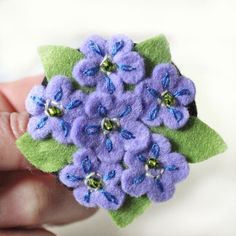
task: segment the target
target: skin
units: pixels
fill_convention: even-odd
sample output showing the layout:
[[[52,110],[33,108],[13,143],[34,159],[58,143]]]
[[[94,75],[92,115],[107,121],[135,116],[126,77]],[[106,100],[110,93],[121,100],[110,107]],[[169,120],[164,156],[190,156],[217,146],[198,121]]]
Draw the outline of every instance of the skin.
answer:
[[[72,196],[72,192],[58,182],[55,177],[41,172],[34,169],[20,153],[17,149],[14,141],[23,134],[26,130],[28,119],[28,115],[25,111],[24,106],[24,102],[27,95],[33,86],[41,83],[43,76],[36,76],[10,83],[0,84],[0,236],[26,236],[30,235],[39,236],[50,236],[55,235],[42,228],[42,225],[46,224],[51,225],[60,225],[82,220],[89,217],[95,213],[96,209],[89,209],[82,206],[77,203]]]

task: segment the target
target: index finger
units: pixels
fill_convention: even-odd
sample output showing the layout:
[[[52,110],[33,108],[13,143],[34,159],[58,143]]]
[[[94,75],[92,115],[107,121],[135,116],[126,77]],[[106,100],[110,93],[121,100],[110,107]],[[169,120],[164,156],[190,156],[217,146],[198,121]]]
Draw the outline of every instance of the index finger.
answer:
[[[43,75],[36,75],[38,76],[34,76],[22,79],[21,80],[8,83],[4,83],[0,84],[0,91],[6,100],[6,104],[7,102],[10,109],[4,110],[7,111],[12,112],[13,110],[16,111],[20,112],[25,110],[24,103],[25,100],[27,95],[33,86],[39,84],[43,81]]]
[[[0,112],[0,170],[15,170],[22,169],[31,168],[31,166],[28,162],[21,154],[19,150],[17,149],[16,144],[16,139],[20,137],[26,130],[27,125],[28,121],[28,114],[26,113],[16,113]]]

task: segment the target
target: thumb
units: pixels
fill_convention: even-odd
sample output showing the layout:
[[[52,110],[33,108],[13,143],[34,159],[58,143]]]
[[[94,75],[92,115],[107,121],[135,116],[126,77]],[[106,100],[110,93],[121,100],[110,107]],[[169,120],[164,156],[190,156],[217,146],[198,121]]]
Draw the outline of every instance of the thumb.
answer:
[[[0,166],[0,170],[13,170],[30,168],[30,164],[27,161],[21,154],[19,150],[17,149],[16,144],[16,139],[17,139],[26,131],[28,120],[28,114],[24,112],[20,113],[16,113],[0,112]]]

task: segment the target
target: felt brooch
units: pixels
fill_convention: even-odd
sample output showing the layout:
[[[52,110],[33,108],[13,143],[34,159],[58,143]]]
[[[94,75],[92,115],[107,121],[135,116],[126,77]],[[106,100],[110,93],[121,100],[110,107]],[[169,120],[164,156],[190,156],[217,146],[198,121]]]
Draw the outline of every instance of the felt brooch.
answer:
[[[221,137],[217,133],[198,118],[195,97],[196,92],[194,83],[182,74],[172,61],[167,40],[163,35],[158,36],[136,44],[125,35],[116,35],[107,40],[99,36],[91,36],[82,43],[79,50],[61,46],[43,46],[38,49],[45,71],[45,78],[42,84],[32,88],[26,100],[26,108],[30,116],[27,132],[17,140],[17,146],[31,164],[40,170],[58,176],[58,181],[70,189],[76,201],[86,207],[99,207],[107,210],[115,223],[120,227],[124,227],[132,222],[134,218],[142,213],[152,202],[157,203],[169,200],[174,195],[176,184],[185,179],[189,174],[189,163],[195,163],[206,160],[211,157],[226,150],[226,145]]]

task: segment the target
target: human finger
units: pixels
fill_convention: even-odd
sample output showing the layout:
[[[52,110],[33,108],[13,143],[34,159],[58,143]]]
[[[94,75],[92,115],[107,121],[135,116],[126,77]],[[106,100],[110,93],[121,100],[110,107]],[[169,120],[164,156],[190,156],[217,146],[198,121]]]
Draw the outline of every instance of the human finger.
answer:
[[[55,176],[47,174],[43,174],[40,172],[19,171],[13,172],[1,173],[1,185],[0,192],[1,196],[0,201],[0,228],[4,228],[26,226],[30,226],[46,224],[54,224],[52,225],[65,224],[84,219],[92,215],[97,210],[92,208],[86,208],[82,206],[77,202],[75,200],[71,191],[69,190],[58,181]]]

